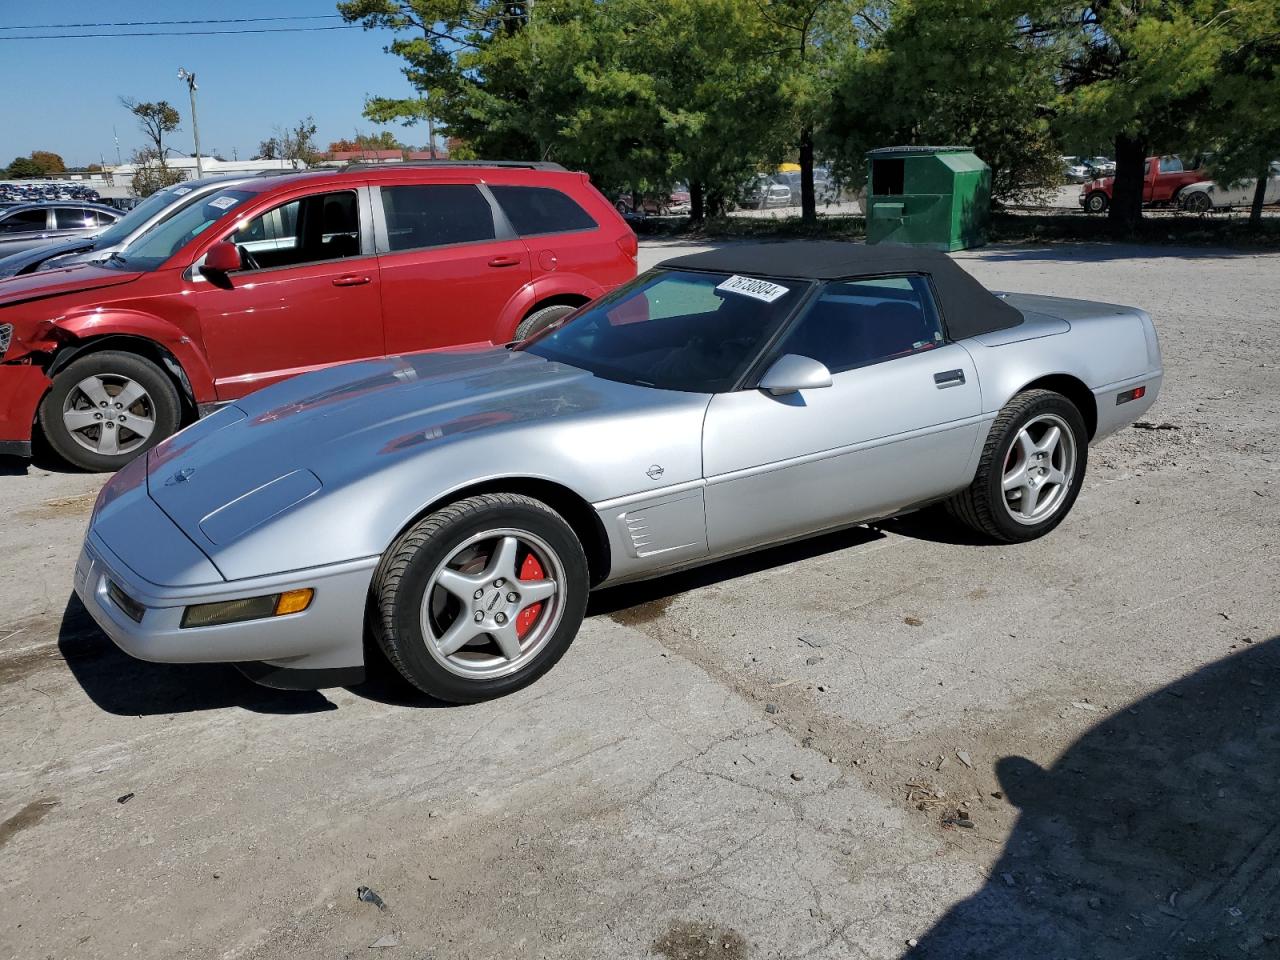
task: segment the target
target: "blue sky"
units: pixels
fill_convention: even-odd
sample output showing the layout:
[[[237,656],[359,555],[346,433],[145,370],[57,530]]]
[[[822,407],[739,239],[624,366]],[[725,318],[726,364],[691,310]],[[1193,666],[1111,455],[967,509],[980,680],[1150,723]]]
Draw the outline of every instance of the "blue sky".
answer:
[[[399,70],[400,60],[382,51],[392,34],[356,28],[332,31],[216,36],[122,37],[112,39],[0,40],[0,92],[4,105],[0,128],[0,166],[37,148],[55,151],[71,166],[115,159],[114,127],[124,159],[145,141],[135,122],[118,102],[120,94],[144,100],[168,99],[182,114],[182,128],[170,136],[175,149],[193,151],[187,86],[176,77],[179,66],[197,74],[200,135],[204,152],[246,158],[279,126],[314,115],[321,149],[334,139],[390,128],[407,143],[426,143],[426,128],[376,127],[360,115],[366,95],[408,96],[414,92]],[[20,25],[324,15],[336,13],[332,0],[80,0],[0,0],[0,38],[42,33],[202,30],[339,25],[340,19],[289,22],[26,31],[3,29]]]

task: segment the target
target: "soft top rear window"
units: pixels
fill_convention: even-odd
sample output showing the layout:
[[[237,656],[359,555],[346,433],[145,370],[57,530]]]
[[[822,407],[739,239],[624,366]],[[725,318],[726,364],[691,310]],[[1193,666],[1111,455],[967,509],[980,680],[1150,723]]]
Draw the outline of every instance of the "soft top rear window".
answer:
[[[516,186],[490,186],[490,190],[499,203],[517,233],[523,236],[595,229],[599,225],[579,204],[566,194],[553,188]]]

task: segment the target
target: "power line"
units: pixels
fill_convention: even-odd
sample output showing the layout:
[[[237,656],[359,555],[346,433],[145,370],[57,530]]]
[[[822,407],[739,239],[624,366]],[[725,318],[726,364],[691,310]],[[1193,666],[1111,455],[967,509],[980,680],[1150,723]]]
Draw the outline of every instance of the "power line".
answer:
[[[165,31],[30,35],[0,37],[0,42],[30,40],[62,40],[96,38],[154,37],[208,36],[247,34],[264,34],[288,32],[308,32],[359,29],[361,25],[355,24],[330,26],[263,28],[228,30],[196,31]]]
[[[330,19],[340,18],[339,14],[287,16],[244,18],[170,20],[113,22],[46,24],[22,25],[0,25],[0,30],[71,29],[152,26],[224,24]]]

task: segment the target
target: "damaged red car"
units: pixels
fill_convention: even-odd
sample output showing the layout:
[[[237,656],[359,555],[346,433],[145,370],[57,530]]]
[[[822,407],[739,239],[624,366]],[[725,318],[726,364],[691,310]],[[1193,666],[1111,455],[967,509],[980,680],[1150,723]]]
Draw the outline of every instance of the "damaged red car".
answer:
[[[238,183],[177,211],[102,264],[77,266],[0,281],[0,454],[29,456],[37,430],[60,457],[86,470],[115,470],[210,409],[291,376],[342,362],[455,346],[523,339],[636,275],[636,236],[586,176],[550,164],[436,163],[297,174]]]

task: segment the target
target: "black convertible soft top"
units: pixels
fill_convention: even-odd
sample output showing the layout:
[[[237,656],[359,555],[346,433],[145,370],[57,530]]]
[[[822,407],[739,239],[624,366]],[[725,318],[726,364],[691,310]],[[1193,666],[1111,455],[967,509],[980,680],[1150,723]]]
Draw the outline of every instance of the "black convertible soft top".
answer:
[[[795,241],[731,245],[712,251],[669,259],[658,265],[662,268],[736,274],[765,278],[834,281],[890,275],[921,274],[931,277],[947,332],[951,339],[962,339],[1015,326],[1023,322],[1023,313],[994,295],[944,253],[936,251],[896,246],[876,246],[834,241],[809,242]]]

